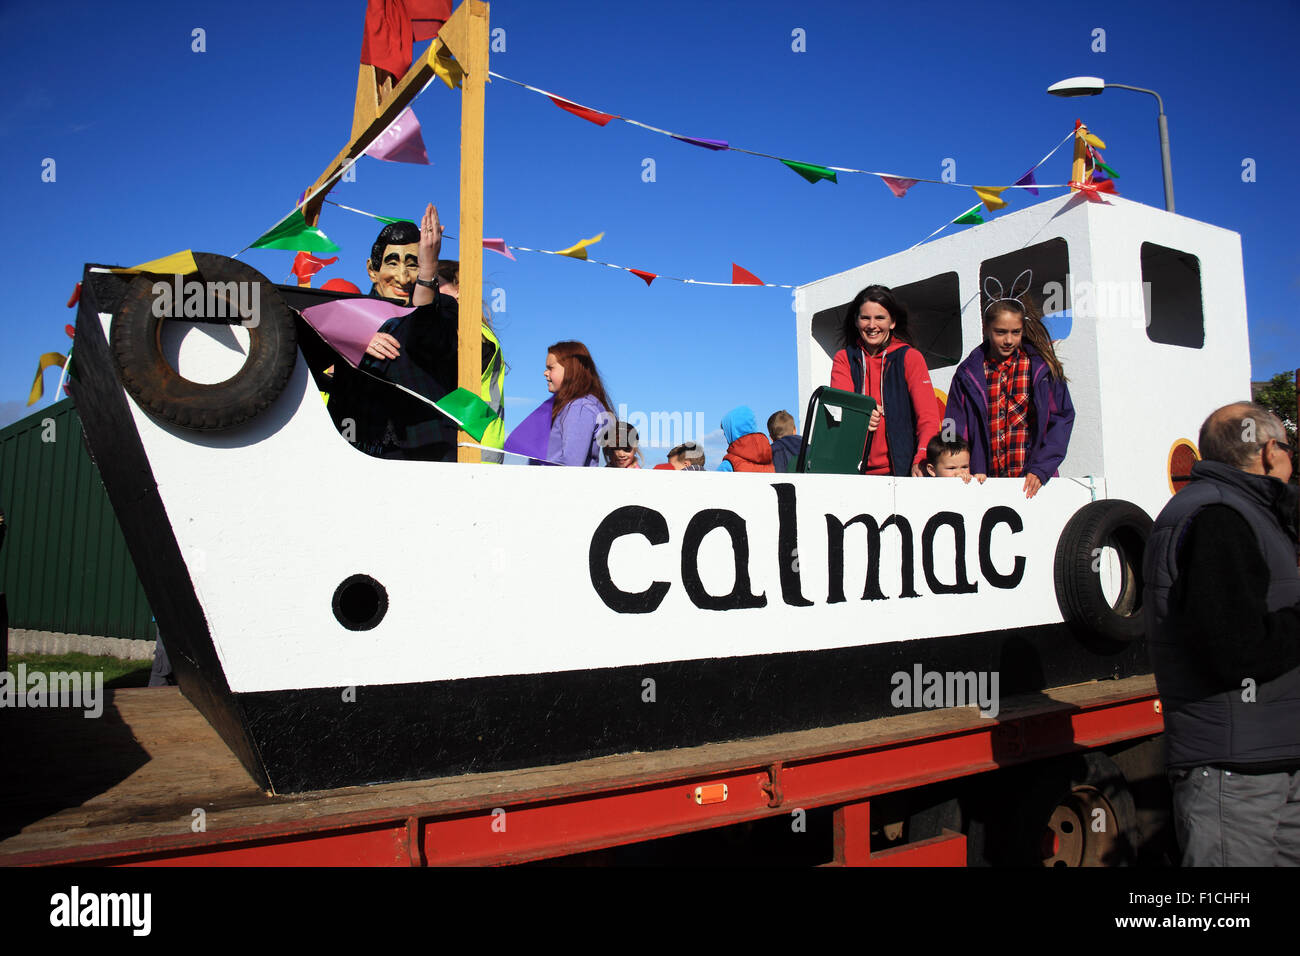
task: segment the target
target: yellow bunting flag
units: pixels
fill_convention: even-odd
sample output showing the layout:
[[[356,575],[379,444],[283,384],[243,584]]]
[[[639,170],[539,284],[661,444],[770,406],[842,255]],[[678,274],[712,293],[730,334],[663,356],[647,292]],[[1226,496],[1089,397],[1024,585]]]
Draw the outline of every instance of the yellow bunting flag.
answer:
[[[1001,198],[1001,194],[1008,187],[972,187],[980,199],[989,211],[995,211],[1006,206],[1007,202]]]
[[[128,268],[115,268],[110,271],[117,273],[134,273],[139,272],[159,274],[176,274],[187,275],[197,271],[197,267],[191,250],[185,250],[180,252]]]
[[[564,250],[558,251],[554,254],[587,260],[587,247],[602,240],[604,234],[602,232],[591,238],[582,240],[570,247]]]
[[[452,58],[450,52],[441,40],[435,40],[430,58],[430,62],[436,75],[452,90],[461,87],[464,72],[458,62]]]
[[[1083,132],[1083,139],[1092,146],[1097,149],[1105,149],[1106,147],[1105,142],[1090,132]]]
[[[27,405],[31,406],[43,397],[43,374],[49,368],[55,366],[62,367],[67,361],[64,355],[54,352],[42,354],[39,360],[38,368]]]

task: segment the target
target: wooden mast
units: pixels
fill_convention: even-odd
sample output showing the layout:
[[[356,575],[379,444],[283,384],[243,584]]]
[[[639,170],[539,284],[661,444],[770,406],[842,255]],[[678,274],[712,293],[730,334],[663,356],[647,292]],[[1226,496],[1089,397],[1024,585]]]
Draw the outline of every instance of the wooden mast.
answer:
[[[480,0],[463,0],[439,31],[438,37],[395,85],[389,75],[368,64],[360,65],[350,140],[307,191],[321,190],[302,207],[308,225],[317,225],[324,200],[336,181],[337,174],[395,120],[436,72],[434,64],[443,44],[455,55],[464,75],[461,84],[462,92],[459,241],[458,386],[477,395],[481,393],[483,182],[485,93],[489,60],[489,4]],[[458,462],[481,462],[481,454],[477,448],[458,448]],[[461,430],[457,443],[472,441],[472,437]]]
[[[489,4],[480,0],[464,0],[438,33],[453,53],[465,74],[462,82],[459,242],[458,386],[478,395],[481,391],[482,361],[482,271],[484,130],[485,92],[489,61]],[[459,447],[460,443],[474,440],[464,431],[458,433],[458,462],[482,462],[478,448]]]

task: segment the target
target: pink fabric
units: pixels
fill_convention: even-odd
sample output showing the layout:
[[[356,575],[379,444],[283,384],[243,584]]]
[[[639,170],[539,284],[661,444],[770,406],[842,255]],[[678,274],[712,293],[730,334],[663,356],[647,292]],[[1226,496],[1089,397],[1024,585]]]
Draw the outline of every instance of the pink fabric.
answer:
[[[429,164],[427,153],[421,134],[421,127],[411,108],[407,107],[387,129],[376,138],[366,150],[366,155],[380,160],[418,164]]]
[[[383,323],[393,317],[410,313],[413,309],[393,302],[376,298],[345,299],[310,307],[302,311],[303,319],[316,330],[328,344],[353,366],[359,365],[367,346]]]

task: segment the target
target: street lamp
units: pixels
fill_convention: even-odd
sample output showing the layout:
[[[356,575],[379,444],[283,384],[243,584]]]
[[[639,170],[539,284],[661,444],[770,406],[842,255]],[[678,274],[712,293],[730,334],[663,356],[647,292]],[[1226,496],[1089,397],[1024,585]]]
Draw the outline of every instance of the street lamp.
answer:
[[[1170,212],[1174,212],[1174,201],[1167,119],[1163,107],[1163,102],[1159,94],[1152,90],[1115,83],[1108,83],[1099,77],[1073,77],[1053,84],[1046,92],[1056,96],[1067,97],[1099,95],[1107,88],[1117,88],[1150,94],[1156,98],[1158,106],[1158,123],[1163,169],[1163,177],[1166,209]]]

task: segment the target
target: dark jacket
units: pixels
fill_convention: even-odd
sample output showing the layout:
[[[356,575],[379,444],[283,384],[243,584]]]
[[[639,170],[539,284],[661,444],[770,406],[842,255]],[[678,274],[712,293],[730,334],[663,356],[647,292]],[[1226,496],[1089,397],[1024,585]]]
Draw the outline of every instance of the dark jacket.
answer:
[[[777,439],[771,442],[772,462],[776,473],[784,473],[788,472],[791,461],[797,459],[802,445],[802,437],[797,434],[790,434]]]
[[[1020,346],[1029,358],[1035,429],[1026,460],[1025,472],[1035,474],[1043,484],[1056,475],[1067,452],[1075,414],[1066,382],[1053,378],[1045,360],[1030,344],[1024,343]],[[971,473],[989,474],[991,431],[987,381],[984,369],[985,353],[982,343],[974,349],[956,370],[952,382],[944,417],[954,420],[957,434],[971,444]]]
[[[1208,765],[1259,772],[1300,768],[1300,576],[1297,572],[1296,487],[1217,462],[1201,461],[1192,466],[1192,482],[1174,496],[1158,517],[1143,560],[1148,651],[1163,704],[1169,767]]]
[[[389,360],[364,356],[358,372],[342,362],[337,364],[330,408],[341,430],[347,435],[347,419],[352,419],[357,447],[366,452],[383,457],[456,461],[456,426],[445,415],[425,402],[373,380],[372,375],[409,389],[435,402],[457,387],[457,302],[449,296],[437,295],[434,302],[389,320],[378,330],[393,336],[400,343],[399,357]]]

